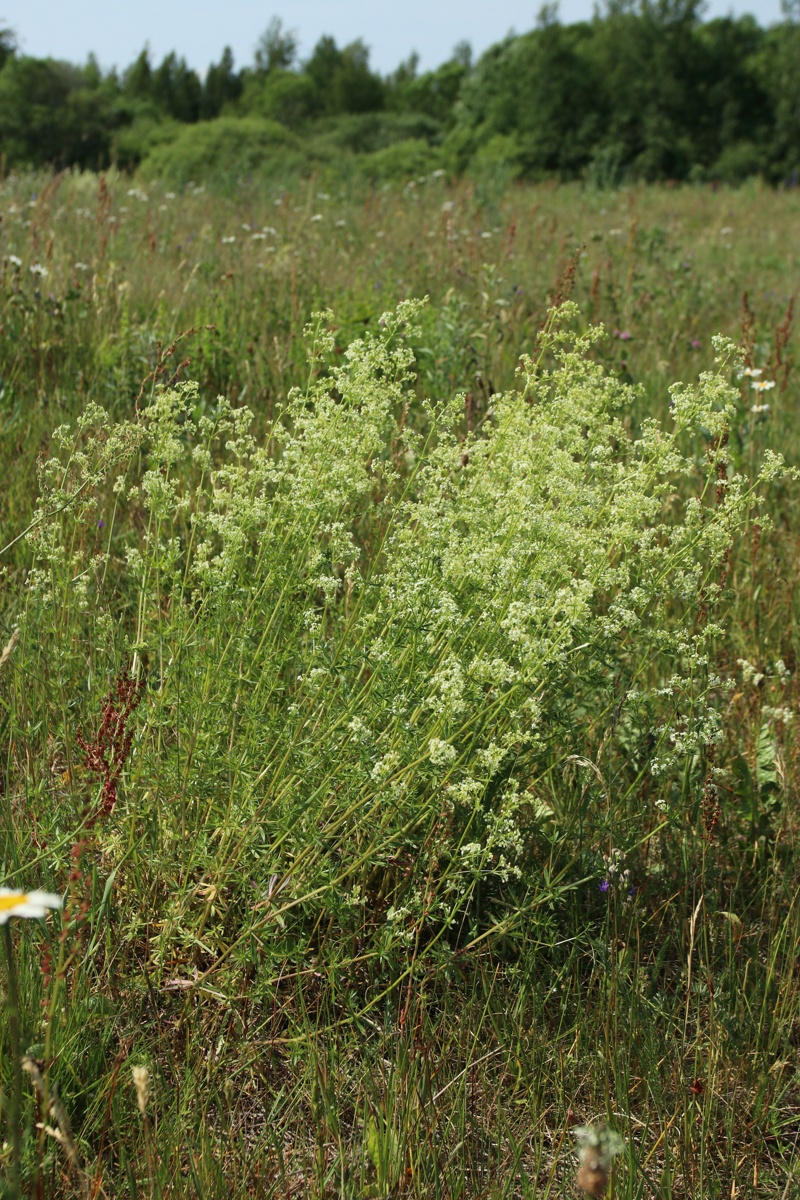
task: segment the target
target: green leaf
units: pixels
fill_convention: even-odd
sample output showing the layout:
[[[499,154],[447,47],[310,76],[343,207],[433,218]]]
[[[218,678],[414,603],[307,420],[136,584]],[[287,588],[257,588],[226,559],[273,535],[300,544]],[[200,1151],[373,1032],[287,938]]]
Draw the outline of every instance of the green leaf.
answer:
[[[750,819],[755,819],[759,809],[757,793],[749,766],[743,756],[739,755],[732,763],[732,770],[735,782],[734,791],[740,802],[740,810],[742,814]]]

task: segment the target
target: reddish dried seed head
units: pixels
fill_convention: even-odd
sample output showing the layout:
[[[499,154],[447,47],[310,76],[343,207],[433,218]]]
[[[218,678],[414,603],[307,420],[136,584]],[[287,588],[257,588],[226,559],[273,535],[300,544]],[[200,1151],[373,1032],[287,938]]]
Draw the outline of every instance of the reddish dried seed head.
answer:
[[[129,719],[140,702],[143,681],[136,681],[128,673],[118,676],[103,705],[100,728],[91,743],[83,735],[82,730],[78,730],[76,739],[84,754],[86,769],[102,782],[100,806],[87,822],[88,829],[101,817],[109,815],[116,803],[118,783],[131,750],[133,734],[127,727]]]

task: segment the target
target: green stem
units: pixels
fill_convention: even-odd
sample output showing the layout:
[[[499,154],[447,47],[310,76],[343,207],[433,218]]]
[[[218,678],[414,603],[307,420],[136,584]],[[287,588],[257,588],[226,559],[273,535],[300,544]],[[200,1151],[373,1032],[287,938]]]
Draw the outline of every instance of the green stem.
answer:
[[[7,920],[3,928],[8,982],[7,1002],[12,1084],[10,1101],[8,1109],[12,1154],[9,1168],[7,1194],[10,1200],[20,1195],[20,1170],[22,1154],[21,1110],[22,1102],[21,1033],[19,1015],[19,992],[13,950],[13,944],[10,924]]]

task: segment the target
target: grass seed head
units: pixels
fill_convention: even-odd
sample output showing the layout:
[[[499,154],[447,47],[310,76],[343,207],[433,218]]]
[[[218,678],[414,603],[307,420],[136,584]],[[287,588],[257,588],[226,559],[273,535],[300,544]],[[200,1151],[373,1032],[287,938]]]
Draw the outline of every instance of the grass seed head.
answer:
[[[133,1082],[136,1089],[137,1102],[141,1115],[145,1117],[150,1093],[150,1080],[148,1067],[139,1065],[132,1067],[132,1072]]]
[[[15,629],[12,633],[11,637],[3,649],[0,653],[0,670],[4,665],[11,656],[19,640],[19,630]]]

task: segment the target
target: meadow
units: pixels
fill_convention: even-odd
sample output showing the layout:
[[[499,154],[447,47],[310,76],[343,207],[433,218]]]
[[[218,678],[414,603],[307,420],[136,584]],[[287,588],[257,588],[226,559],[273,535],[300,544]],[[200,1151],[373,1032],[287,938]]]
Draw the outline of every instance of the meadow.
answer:
[[[453,184],[441,171],[382,189],[325,175],[287,187],[243,182],[235,195],[88,173],[10,175],[0,186],[0,837],[4,886],[60,892],[65,907],[42,921],[9,922],[2,1035],[2,1162],[7,1194],[43,1197],[574,1197],[577,1127],[606,1123],[624,1139],[608,1184],[615,1198],[671,1200],[800,1195],[797,953],[800,942],[797,680],[799,394],[794,299],[800,265],[800,193],[765,188],[533,186],[490,175]]]

